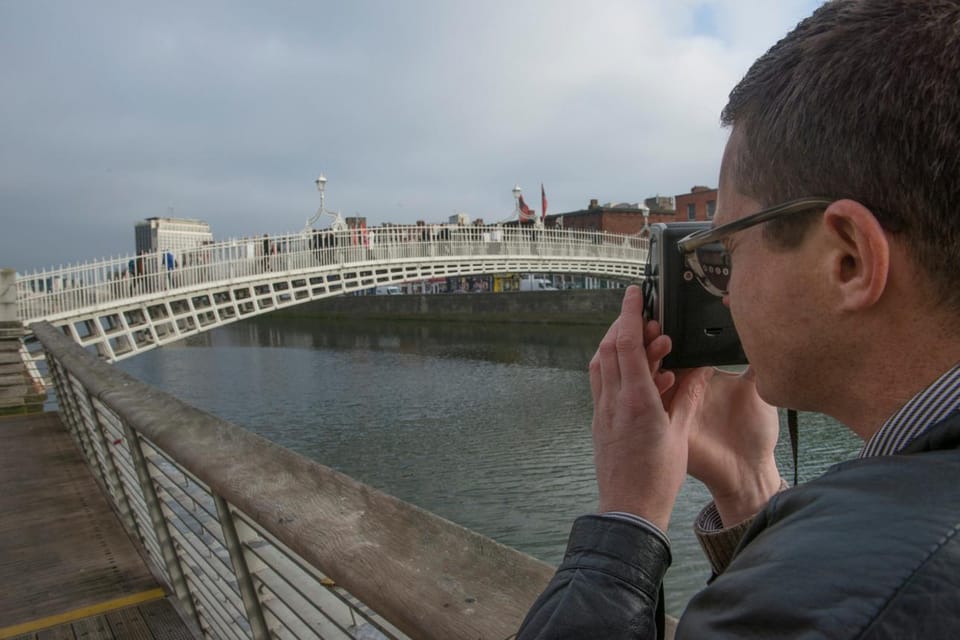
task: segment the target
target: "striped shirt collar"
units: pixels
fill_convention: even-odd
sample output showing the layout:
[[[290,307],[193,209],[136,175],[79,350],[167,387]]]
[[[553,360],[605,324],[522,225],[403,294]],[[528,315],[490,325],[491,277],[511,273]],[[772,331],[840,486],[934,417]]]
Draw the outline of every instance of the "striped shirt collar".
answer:
[[[859,454],[860,458],[895,454],[900,451],[911,441],[952,412],[960,407],[960,363],[958,363],[909,401],[888,419],[866,444]]]

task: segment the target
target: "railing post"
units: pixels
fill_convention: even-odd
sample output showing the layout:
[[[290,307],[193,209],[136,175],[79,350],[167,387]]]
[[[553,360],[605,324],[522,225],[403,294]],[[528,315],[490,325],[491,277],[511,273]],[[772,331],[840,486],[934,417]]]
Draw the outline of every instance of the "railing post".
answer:
[[[16,273],[15,269],[9,268],[2,268],[0,271],[0,325],[7,323],[16,323],[18,320],[18,311],[16,277]]]
[[[116,447],[120,444],[111,441],[100,412],[94,404],[87,388],[82,386],[80,400],[89,412],[89,420],[93,423],[88,426],[93,433],[91,437],[96,438],[102,457],[100,468],[107,495],[112,499],[115,509],[130,533],[141,535],[129,495],[129,490],[124,482],[116,460]]]
[[[266,640],[271,637],[256,592],[236,529],[229,506],[219,494],[212,493],[218,516],[226,545],[237,580],[238,586],[252,631],[254,640]]]
[[[113,500],[110,484],[111,480],[101,458],[107,455],[102,446],[102,439],[94,432],[98,425],[90,423],[88,418],[92,417],[96,421],[94,409],[90,404],[86,389],[82,385],[79,390],[73,384],[70,373],[65,367],[62,376],[62,386],[65,393],[58,389],[58,400],[67,399],[71,411],[75,429],[82,441],[81,448],[85,450],[89,465],[97,481],[101,484],[106,496]],[[85,400],[91,416],[85,415],[80,402]],[[55,362],[59,365],[59,361],[52,358],[53,354],[47,352],[48,362]],[[97,444],[101,444],[101,456],[98,456]]]
[[[75,392],[70,385],[68,374],[63,368],[59,360],[50,352],[46,350],[46,357],[51,377],[56,391],[58,403],[69,430],[72,434],[91,469],[96,468],[96,454],[90,443],[76,404]]]
[[[163,556],[161,560],[164,564],[175,594],[178,600],[186,609],[197,629],[203,628],[192,597],[164,515],[143,452],[139,434],[124,420],[123,425],[134,466],[145,502],[147,506],[152,526]]]

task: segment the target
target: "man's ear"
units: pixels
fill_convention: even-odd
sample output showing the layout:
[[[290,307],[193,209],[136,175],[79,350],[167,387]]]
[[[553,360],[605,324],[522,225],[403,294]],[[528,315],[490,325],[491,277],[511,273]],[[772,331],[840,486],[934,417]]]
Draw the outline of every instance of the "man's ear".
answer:
[[[831,204],[824,213],[823,227],[828,243],[829,275],[835,290],[839,295],[840,309],[848,311],[863,309],[876,304],[886,289],[890,268],[890,248],[888,239],[882,227],[869,209],[854,200],[838,200]]]

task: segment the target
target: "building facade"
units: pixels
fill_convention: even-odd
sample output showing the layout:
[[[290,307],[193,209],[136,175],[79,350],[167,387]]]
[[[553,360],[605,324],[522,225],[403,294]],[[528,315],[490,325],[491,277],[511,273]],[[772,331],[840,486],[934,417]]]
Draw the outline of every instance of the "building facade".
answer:
[[[177,257],[214,241],[209,223],[193,219],[151,217],[135,224],[135,239],[136,253],[170,252]]]
[[[662,222],[667,223],[676,221],[678,216],[673,206],[673,199],[669,197],[655,196],[645,200],[643,204],[622,202],[599,204],[597,199],[591,199],[586,209],[546,216],[545,226],[572,229],[634,235],[643,231],[646,225]]]
[[[675,195],[676,221],[707,221],[712,219],[716,211],[718,189],[705,186],[694,186],[689,193]]]

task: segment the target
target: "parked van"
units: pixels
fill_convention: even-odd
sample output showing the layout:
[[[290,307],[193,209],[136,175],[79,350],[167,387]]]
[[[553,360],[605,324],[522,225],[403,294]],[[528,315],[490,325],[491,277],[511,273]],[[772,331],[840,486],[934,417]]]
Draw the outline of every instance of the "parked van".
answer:
[[[388,285],[384,286],[376,286],[376,295],[401,295],[402,292],[399,286],[395,285]]]
[[[519,291],[559,291],[547,279],[539,277],[529,276],[523,276],[520,280]]]

